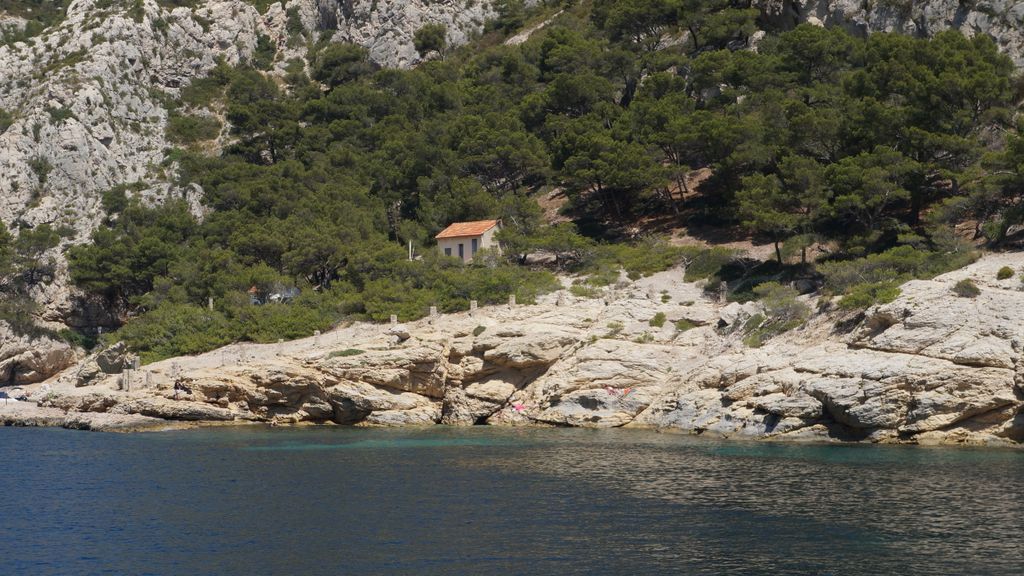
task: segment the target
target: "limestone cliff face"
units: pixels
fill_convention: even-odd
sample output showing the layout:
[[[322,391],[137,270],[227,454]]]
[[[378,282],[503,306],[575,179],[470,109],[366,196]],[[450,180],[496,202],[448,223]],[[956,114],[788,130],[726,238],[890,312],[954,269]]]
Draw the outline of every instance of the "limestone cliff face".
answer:
[[[804,22],[841,27],[853,33],[862,35],[874,32],[890,32],[926,37],[948,29],[960,30],[965,36],[984,35],[992,37],[1003,52],[1009,55],[1019,67],[1024,65],[1024,3],[1001,0],[930,0],[922,2],[907,0],[759,0],[758,4],[770,23],[780,27],[788,27]]]
[[[1000,266],[1024,268],[1022,254],[988,256],[970,267],[932,280],[908,282],[895,302],[874,307],[853,322],[835,312],[818,313],[805,326],[773,339],[761,349],[743,345],[740,327],[757,306],[722,305],[705,298],[699,285],[684,283],[680,271],[669,271],[606,293],[602,299],[576,299],[563,290],[534,306],[488,308],[430,319],[407,326],[356,324],[325,335],[277,345],[237,345],[196,357],[178,358],[151,365],[132,375],[104,375],[92,358],[41,385],[29,386],[30,410],[0,412],[0,420],[30,422],[45,415],[49,423],[79,428],[118,428],[188,421],[299,423],[304,422],[383,426],[444,424],[539,425],[598,427],[645,427],[730,437],[813,440],[1019,444],[1024,441],[1024,296],[1019,278],[995,280]],[[957,297],[951,287],[963,277],[972,277],[982,290],[976,298]],[[667,319],[661,327],[650,322],[660,311]]]
[[[489,2],[477,2],[468,8],[461,2],[298,0],[272,4],[263,15],[242,0],[208,0],[193,8],[163,8],[153,0],[143,0],[141,11],[131,9],[133,2],[75,0],[69,5],[66,20],[35,38],[0,47],[0,108],[14,115],[14,123],[0,134],[0,219],[11,229],[48,223],[70,227],[75,233],[53,251],[58,264],[55,281],[37,288],[34,297],[42,305],[44,320],[84,325],[97,319],[73,314],[82,307],[74,301],[62,255],[69,244],[85,242],[103,217],[100,193],[117,185],[141,183],[140,196],[156,203],[170,196],[183,196],[197,207],[201,191],[191,187],[180,189],[168,184],[176,166],[166,163],[167,99],[177,97],[182,87],[207,74],[221,57],[230,65],[249,61],[262,34],[277,46],[273,73],[281,71],[288,60],[306,57],[307,44],[327,36],[368,46],[374,59],[387,66],[410,66],[418,61],[411,35],[426,22],[446,23],[452,44],[464,43],[490,13]],[[24,21],[3,16],[0,30],[23,27]]]

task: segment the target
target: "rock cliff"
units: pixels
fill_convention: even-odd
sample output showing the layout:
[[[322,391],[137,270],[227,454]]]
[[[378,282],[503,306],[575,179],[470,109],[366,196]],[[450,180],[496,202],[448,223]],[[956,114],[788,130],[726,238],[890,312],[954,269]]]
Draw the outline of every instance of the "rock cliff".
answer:
[[[105,319],[82,313],[83,304],[74,300],[62,255],[70,244],[86,242],[102,218],[101,192],[119,185],[134,185],[131,192],[153,202],[180,195],[198,207],[201,191],[192,187],[178,188],[170,184],[175,168],[166,153],[172,146],[165,135],[169,101],[178,98],[181,88],[208,74],[220,58],[232,65],[250,61],[262,37],[276,50],[271,73],[281,73],[289,59],[305,60],[308,44],[327,38],[366,45],[373,59],[386,66],[411,66],[420,60],[412,44],[413,33],[427,22],[445,23],[451,44],[464,44],[492,12],[488,2],[463,2],[299,0],[273,3],[261,15],[252,4],[239,0],[212,0],[171,8],[159,1],[75,0],[69,4],[65,20],[36,37],[0,47],[0,109],[13,115],[11,126],[0,130],[0,218],[10,229],[47,223],[73,231],[52,253],[57,265],[53,281],[36,286],[32,297],[41,304],[43,320],[70,325],[103,324]],[[24,21],[3,15],[0,6],[0,31],[24,26]]]
[[[805,22],[821,25],[842,27],[852,33],[862,35],[874,32],[890,32],[926,37],[948,29],[958,30],[967,36],[984,35],[992,37],[1003,52],[1010,56],[1018,66],[1024,65],[1024,3],[995,0],[965,1],[961,0],[930,0],[922,2],[907,0],[884,0],[873,2],[858,0],[761,0],[757,2],[769,23],[784,28]]]
[[[104,429],[109,417],[119,429],[141,416],[140,423],[183,422],[331,423],[380,426],[443,424],[540,425],[598,427],[643,427],[731,437],[938,443],[1024,443],[1024,362],[1024,295],[1019,278],[996,280],[997,269],[1006,265],[1024,269],[1024,255],[991,255],[962,270],[902,286],[902,296],[852,319],[831,311],[816,314],[805,326],[774,338],[761,348],[747,348],[731,324],[741,324],[752,307],[724,306],[705,297],[700,285],[683,282],[679,270],[662,273],[607,293],[600,299],[577,299],[562,290],[535,306],[497,307],[427,319],[407,326],[355,324],[324,335],[276,345],[235,345],[200,356],[167,360],[126,375],[99,375],[82,384],[78,367],[27,391],[40,409],[59,410],[67,427]],[[957,297],[951,286],[968,276],[981,287],[976,298]],[[660,311],[667,320],[662,326],[650,325]]]

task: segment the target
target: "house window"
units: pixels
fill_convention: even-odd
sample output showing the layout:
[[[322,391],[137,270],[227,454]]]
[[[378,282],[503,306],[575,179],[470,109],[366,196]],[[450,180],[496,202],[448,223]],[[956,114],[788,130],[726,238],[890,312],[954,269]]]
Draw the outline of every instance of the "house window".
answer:
[[[478,249],[478,239],[475,238],[471,240],[471,254],[474,255],[477,253]]]
[[[450,256],[452,255],[452,251],[450,247],[446,247],[445,249],[444,247],[444,252],[445,256]]]
[[[458,245],[458,255],[460,259],[464,259],[464,244],[460,243]]]

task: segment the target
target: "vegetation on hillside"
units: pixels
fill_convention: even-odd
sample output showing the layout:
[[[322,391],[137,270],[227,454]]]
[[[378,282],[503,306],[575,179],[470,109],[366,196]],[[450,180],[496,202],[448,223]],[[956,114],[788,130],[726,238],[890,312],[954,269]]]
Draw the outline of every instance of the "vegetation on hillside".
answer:
[[[59,23],[64,19],[69,0],[5,0],[0,7],[0,13],[22,18],[27,22],[23,30],[9,29],[0,34],[0,45],[26,40],[37,35],[47,28]]]
[[[134,318],[119,334],[149,359],[201,350],[237,339],[265,341],[320,330],[344,318],[418,317],[435,303],[443,310],[465,309],[470,299],[495,303],[515,292],[521,302],[556,286],[552,273],[524,266],[530,252],[551,251],[560,269],[591,274],[591,286],[617,281],[620,268],[634,277],[688,261],[688,276],[730,281],[738,296],[790,301],[788,289],[764,283],[800,276],[817,281],[854,308],[892,297],[896,285],[908,278],[932,275],[969,260],[971,251],[951,231],[955,223],[972,221],[977,236],[997,245],[1024,216],[1020,193],[1024,145],[1011,108],[1018,95],[1013,66],[988,37],[945,32],[929,40],[884,33],[860,39],[839,30],[805,26],[765,38],[749,50],[759,13],[743,1],[603,0],[565,7],[565,11],[520,46],[504,46],[500,40],[536,15],[510,0],[482,38],[466,49],[449,49],[437,28],[417,34],[417,49],[436,58],[408,71],[377,69],[361,47],[336,43],[311,46],[308,69],[296,61],[282,83],[253,67],[221,68],[184,91],[171,130],[176,143],[215,137],[220,126],[193,112],[215,105],[224,111],[230,143],[218,158],[192,150],[168,150],[182,183],[202,185],[207,212],[200,222],[181,200],[150,208],[121,192],[111,194],[109,224],[69,254],[73,280]],[[670,215],[685,224],[747,230],[774,246],[775,262],[740,261],[732,251],[673,248],[660,241],[608,244],[639,218]],[[431,237],[451,221],[502,218],[504,255],[484,255],[470,266],[436,255]],[[573,223],[545,227],[533,193],[557,186],[565,190]],[[260,297],[295,285],[303,295],[288,306],[252,306],[247,291],[253,286]],[[777,305],[762,327],[765,336],[804,319],[804,310]],[[693,191],[687,174],[703,168],[711,175]],[[406,246],[411,242],[422,259],[409,262]]]

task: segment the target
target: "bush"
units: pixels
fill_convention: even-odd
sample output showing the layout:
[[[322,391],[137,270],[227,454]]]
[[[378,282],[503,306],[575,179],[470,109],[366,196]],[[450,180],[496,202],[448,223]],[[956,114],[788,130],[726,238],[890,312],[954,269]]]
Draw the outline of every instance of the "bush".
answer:
[[[658,312],[649,321],[649,325],[653,327],[659,328],[663,327],[666,321],[666,315],[662,312]]]
[[[116,337],[125,341],[131,349],[139,353],[142,363],[149,363],[180,355],[202,353],[230,343],[232,339],[230,323],[223,313],[188,304],[168,304],[142,315],[123,327],[116,333]]]
[[[911,246],[899,246],[883,252],[858,259],[823,263],[818,269],[825,277],[825,289],[834,294],[846,294],[854,285],[885,283],[901,284],[912,279],[928,279],[940,274],[963,267],[975,260],[977,256],[974,252],[949,253],[920,250]]]
[[[569,287],[569,292],[573,295],[580,298],[586,298],[590,299],[598,297],[600,293],[596,288],[580,284],[574,284]]]
[[[697,327],[697,325],[686,319],[681,319],[677,321],[676,320],[675,325],[676,329],[680,332],[684,332]]]
[[[169,117],[166,132],[169,140],[176,143],[185,144],[214,139],[220,134],[221,124],[217,119],[203,116],[186,116],[173,114]]]
[[[629,278],[635,280],[686,263],[685,280],[690,282],[713,276],[726,264],[736,258],[738,254],[736,250],[718,247],[707,249],[696,246],[673,246],[663,239],[654,238],[632,244],[607,244],[596,247],[588,259],[577,271],[590,275],[587,283],[599,286],[611,284],[619,278],[619,270],[624,270]]]
[[[974,298],[980,295],[980,290],[973,280],[969,279],[963,279],[957,282],[953,287],[953,292],[959,297]]]
[[[474,328],[473,332],[472,333],[474,337],[479,336],[483,333],[485,332],[486,328],[485,326],[479,325]]]
[[[733,249],[721,247],[715,247],[708,249],[689,249],[690,260],[685,270],[685,280],[689,282],[710,278],[718,274],[722,267],[739,257],[740,252]]]
[[[997,280],[1003,280],[1008,279],[1014,276],[1014,271],[1011,267],[1007,266],[1003,266],[998,270],[997,275]]]
[[[810,308],[804,303],[798,300],[799,293],[792,287],[774,282],[768,282],[754,288],[754,292],[765,306],[766,314],[769,321],[778,327],[780,333],[803,323],[810,314]]]
[[[619,335],[624,328],[624,323],[617,321],[613,321],[606,324],[609,331],[605,336],[605,338],[613,338]]]
[[[743,342],[749,347],[759,347],[770,338],[799,326],[809,317],[811,310],[806,304],[797,300],[798,292],[793,288],[774,282],[768,282],[754,288],[754,292],[759,298],[765,308],[765,313],[752,316],[743,326],[744,337]]]
[[[878,282],[876,283],[861,283],[850,287],[846,295],[839,300],[838,305],[842,309],[850,310],[857,309],[865,309],[873,305],[892,302],[899,296],[900,290],[894,282]]]

